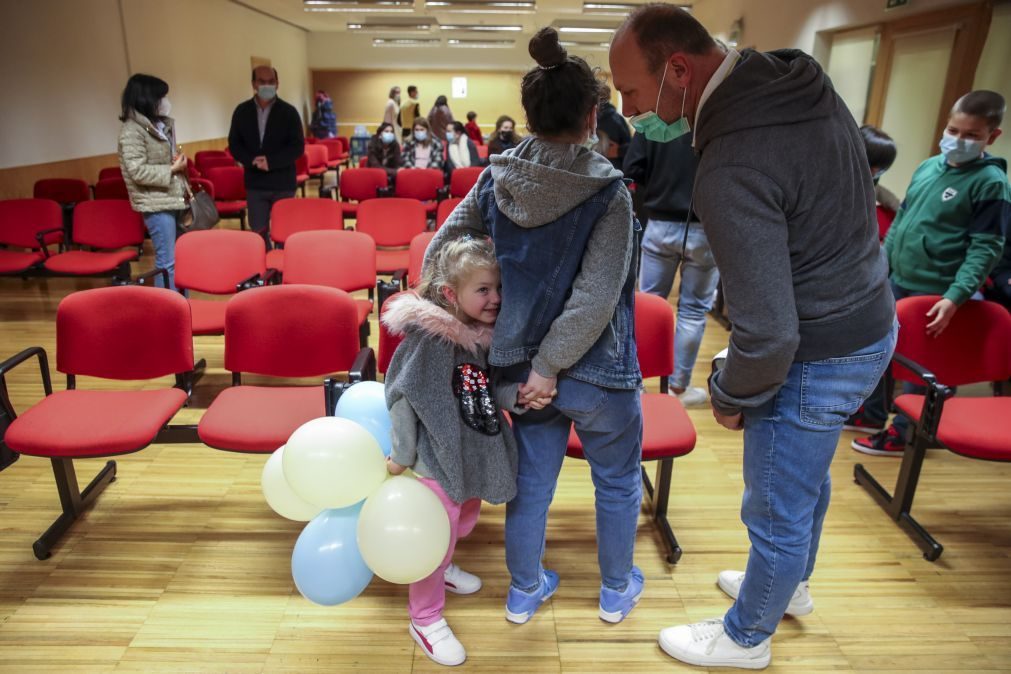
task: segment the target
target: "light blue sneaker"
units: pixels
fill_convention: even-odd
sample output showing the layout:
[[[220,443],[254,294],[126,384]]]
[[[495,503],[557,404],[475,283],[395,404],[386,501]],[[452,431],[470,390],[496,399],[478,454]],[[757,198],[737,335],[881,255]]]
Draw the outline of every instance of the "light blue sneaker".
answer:
[[[539,587],[530,593],[520,590],[510,585],[507,597],[506,608],[506,620],[518,624],[524,624],[529,620],[541,605],[553,596],[559,584],[559,575],[553,571],[544,569]]]
[[[644,585],[644,575],[638,567],[633,566],[629,578],[628,584],[625,591],[621,592],[602,586],[600,593],[599,616],[601,620],[611,623],[619,623],[627,616],[640,600]]]

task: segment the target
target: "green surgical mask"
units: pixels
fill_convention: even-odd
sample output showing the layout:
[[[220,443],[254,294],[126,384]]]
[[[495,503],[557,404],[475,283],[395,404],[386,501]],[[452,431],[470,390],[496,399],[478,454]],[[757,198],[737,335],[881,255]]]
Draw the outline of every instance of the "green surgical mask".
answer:
[[[687,90],[685,88],[682,104],[681,116],[669,125],[654,111],[643,113],[630,118],[629,121],[637,133],[642,133],[649,141],[668,143],[690,132],[691,127],[684,113]],[[657,110],[669,62],[665,66],[655,107]]]

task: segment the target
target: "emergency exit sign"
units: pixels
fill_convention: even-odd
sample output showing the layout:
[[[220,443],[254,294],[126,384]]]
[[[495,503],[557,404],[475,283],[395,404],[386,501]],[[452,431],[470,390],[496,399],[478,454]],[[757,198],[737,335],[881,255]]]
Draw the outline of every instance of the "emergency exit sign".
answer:
[[[886,10],[894,9],[900,7],[904,6],[908,4],[909,0],[886,0]]]

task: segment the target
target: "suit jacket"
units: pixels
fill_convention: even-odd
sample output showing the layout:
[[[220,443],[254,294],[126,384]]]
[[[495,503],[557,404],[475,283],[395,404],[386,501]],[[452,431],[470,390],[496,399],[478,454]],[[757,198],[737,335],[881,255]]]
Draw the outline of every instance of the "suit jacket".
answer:
[[[231,154],[245,169],[245,185],[247,189],[270,191],[294,191],[296,187],[295,161],[304,153],[304,138],[302,121],[297,111],[293,106],[279,98],[276,99],[267,120],[263,141],[260,141],[257,117],[257,105],[255,97],[239,104],[233,113],[228,139]],[[252,166],[253,159],[261,155],[266,157],[269,169],[265,172]]]

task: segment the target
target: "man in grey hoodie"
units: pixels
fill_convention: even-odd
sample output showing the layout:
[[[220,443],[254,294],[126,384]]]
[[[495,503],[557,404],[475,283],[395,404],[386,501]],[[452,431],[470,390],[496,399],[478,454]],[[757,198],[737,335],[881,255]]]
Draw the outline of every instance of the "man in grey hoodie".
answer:
[[[872,183],[857,126],[821,68],[806,54],[791,49],[768,53],[730,50],[717,43],[697,20],[674,5],[652,4],[636,9],[617,32],[610,53],[613,82],[623,96],[624,113],[649,138],[668,142],[692,129],[699,158],[693,200],[723,279],[732,330],[725,367],[709,381],[714,417],[727,429],[744,431],[742,516],[752,543],[746,572],[723,571],[718,586],[737,601],[723,618],[663,629],[659,637],[661,647],[675,658],[695,665],[763,668],[772,660],[769,639],[784,614],[803,615],[814,610],[808,587],[830,494],[829,469],[846,416],[856,410],[888,363],[895,344],[894,305],[887,286],[887,267],[878,245]]]

